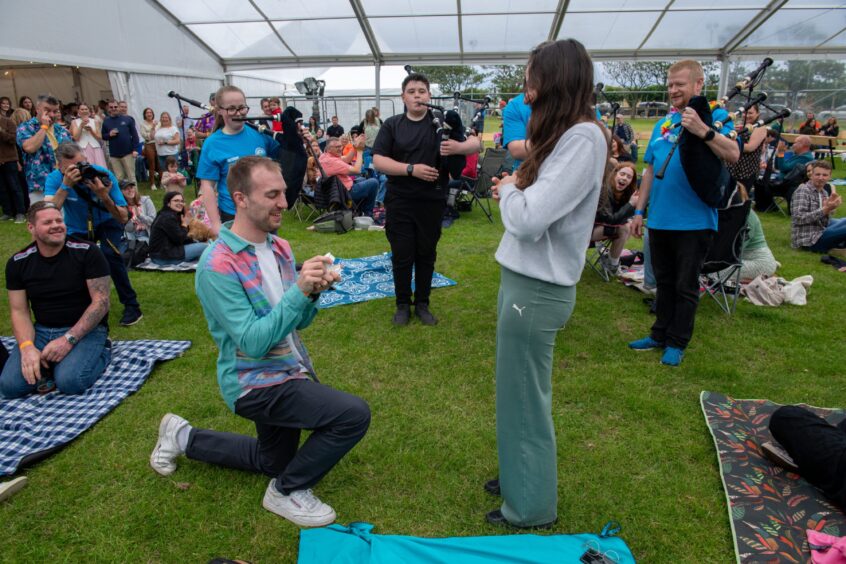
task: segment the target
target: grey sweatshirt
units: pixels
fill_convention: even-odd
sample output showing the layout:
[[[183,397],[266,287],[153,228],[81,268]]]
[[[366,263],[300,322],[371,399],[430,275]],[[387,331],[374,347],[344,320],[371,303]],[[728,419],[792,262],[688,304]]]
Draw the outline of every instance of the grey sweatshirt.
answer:
[[[529,277],[564,286],[572,286],[579,282],[596,213],[606,160],[607,143],[599,125],[592,123],[580,123],[568,129],[558,142],[553,151],[542,164],[535,182],[522,191],[512,184],[501,185],[499,190],[501,217],[505,230],[495,257],[502,266]]]

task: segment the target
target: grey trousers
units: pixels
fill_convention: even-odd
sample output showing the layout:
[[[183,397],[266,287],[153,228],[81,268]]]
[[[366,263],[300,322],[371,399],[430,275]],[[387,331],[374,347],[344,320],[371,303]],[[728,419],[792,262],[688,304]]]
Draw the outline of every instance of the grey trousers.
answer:
[[[574,308],[576,291],[574,286],[560,286],[524,276],[502,267],[498,304],[496,363],[496,418],[500,484],[503,501],[501,509],[503,516],[513,524],[525,527],[550,523],[557,517],[557,462],[555,433],[551,411],[553,350],[557,334],[569,318]]]
[[[256,423],[257,438],[236,434],[195,428],[190,433],[186,454],[189,458],[222,466],[259,473],[276,478],[276,487],[284,494],[313,487],[360,441],[369,427],[370,413],[368,405],[360,398],[306,379],[294,379],[272,387],[255,390],[235,401],[235,413]],[[301,429],[313,430],[303,445],[299,447]]]

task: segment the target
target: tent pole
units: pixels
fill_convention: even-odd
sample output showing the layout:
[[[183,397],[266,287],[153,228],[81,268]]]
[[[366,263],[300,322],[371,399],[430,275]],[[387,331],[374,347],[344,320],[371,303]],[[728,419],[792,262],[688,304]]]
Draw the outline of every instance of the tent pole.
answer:
[[[728,89],[728,80],[731,61],[730,56],[724,55],[719,58],[721,66],[719,87],[718,89],[717,98],[725,95]]]
[[[73,85],[75,100],[79,104],[83,99],[81,80],[81,75],[79,69],[75,67],[71,67],[72,75]]]
[[[380,78],[381,64],[377,61],[375,65],[375,107],[380,108],[380,94],[381,90],[380,83]]]

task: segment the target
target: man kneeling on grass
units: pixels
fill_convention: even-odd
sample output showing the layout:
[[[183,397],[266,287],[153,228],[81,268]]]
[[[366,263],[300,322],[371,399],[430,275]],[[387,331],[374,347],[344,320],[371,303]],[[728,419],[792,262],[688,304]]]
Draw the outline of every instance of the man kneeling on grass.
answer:
[[[176,470],[175,458],[183,454],[192,459],[265,474],[271,478],[263,500],[263,507],[301,526],[324,526],[336,520],[335,511],[316,497],[311,490],[367,432],[371,414],[364,400],[318,383],[308,355],[297,333],[315,319],[318,294],[340,278],[328,267],[330,258],[318,256],[305,261],[298,276],[289,242],[272,235],[280,227],[282,210],[286,209],[285,184],[277,163],[265,157],[242,157],[228,172],[227,183],[236,208],[235,220],[221,227],[219,239],[205,251],[198,265],[195,284],[211,333],[219,349],[217,378],[225,403],[237,414],[256,423],[257,438],[192,428],[185,419],[167,413],[160,422],[159,438],[150,460],[153,470],[167,476]],[[298,449],[301,429],[313,430],[303,445]]]
[[[54,386],[48,383],[48,372],[60,392],[80,395],[99,379],[112,356],[107,324],[110,299],[109,266],[101,251],[93,243],[68,236],[62,213],[54,203],[42,201],[33,204],[27,212],[27,226],[34,241],[10,258],[6,266],[6,278],[13,331],[19,347],[13,350],[0,375],[0,397],[10,399],[25,396],[39,389],[47,391]],[[33,326],[30,309],[36,318]]]

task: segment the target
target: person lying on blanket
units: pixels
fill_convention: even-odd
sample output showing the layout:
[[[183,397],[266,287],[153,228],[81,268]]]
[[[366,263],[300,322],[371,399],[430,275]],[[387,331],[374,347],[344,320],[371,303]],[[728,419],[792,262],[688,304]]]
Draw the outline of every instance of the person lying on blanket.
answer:
[[[219,238],[202,254],[194,283],[211,333],[219,349],[217,377],[223,399],[234,413],[255,423],[258,438],[191,427],[184,418],[167,413],[160,422],[158,442],[149,459],[153,470],[164,476],[176,471],[176,458],[183,454],[194,460],[260,473],[270,477],[262,507],[303,527],[327,525],[334,521],[337,513],[313,494],[312,489],[363,437],[370,423],[370,409],[364,400],[319,383],[298,331],[305,329],[315,317],[319,294],[341,278],[326,255],[306,259],[298,275],[289,242],[273,235],[281,225],[282,211],[287,208],[285,183],[278,163],[268,158],[251,156],[240,158],[228,171],[227,184],[236,210],[234,221],[221,226]],[[305,428],[313,431],[300,448],[300,432]]]
[[[68,236],[62,213],[53,202],[42,201],[32,205],[27,214],[27,227],[35,240],[9,259],[6,266],[6,279],[13,331],[18,346],[14,348],[0,375],[0,397],[7,399],[19,398],[45,387],[50,376],[61,393],[80,394],[93,385],[103,373],[111,358],[111,346],[108,337],[108,314],[110,302],[110,269],[105,257],[96,245],[87,241]],[[36,321],[33,325],[30,309]]]

